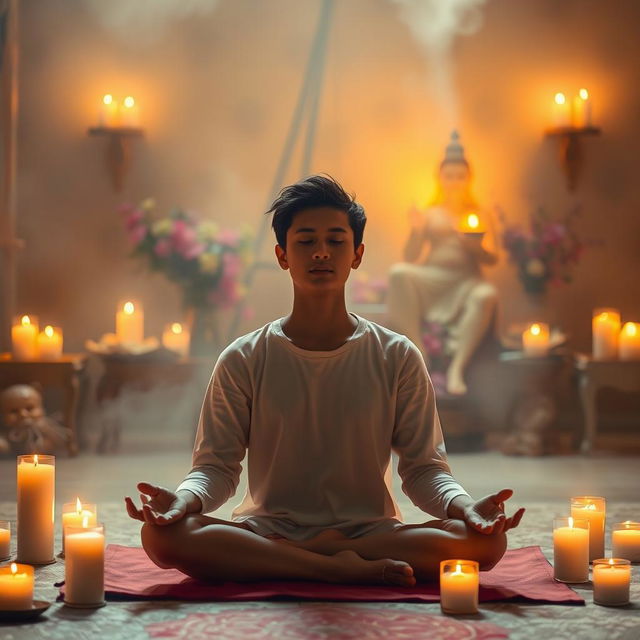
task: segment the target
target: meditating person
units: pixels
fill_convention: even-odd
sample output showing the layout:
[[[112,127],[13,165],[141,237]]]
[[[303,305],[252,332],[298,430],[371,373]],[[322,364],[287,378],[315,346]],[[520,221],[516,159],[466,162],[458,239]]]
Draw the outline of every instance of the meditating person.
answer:
[[[446,391],[451,395],[464,395],[467,391],[464,372],[473,354],[489,328],[497,302],[497,293],[494,285],[483,277],[482,266],[496,263],[495,242],[487,213],[482,213],[483,223],[478,218],[478,206],[471,192],[471,171],[457,134],[454,130],[438,171],[437,192],[430,205],[424,210],[414,208],[410,213],[411,232],[404,248],[404,261],[392,265],[389,273],[388,296],[388,327],[407,336],[420,349],[428,366],[430,357],[423,343],[423,322],[434,322],[446,328],[445,350],[451,357],[446,373]],[[470,213],[474,215],[486,233],[466,233],[462,230]]]
[[[232,341],[218,357],[204,399],[193,452],[193,468],[175,491],[145,482],[138,483],[142,506],[125,497],[128,515],[143,522],[141,537],[144,550],[157,566],[177,569],[192,577],[212,581],[303,580],[412,586],[418,581],[437,580],[440,560],[457,557],[477,560],[484,570],[494,566],[506,549],[506,532],[519,524],[524,509],[507,518],[503,503],[513,494],[509,488],[475,501],[451,475],[429,374],[420,352],[408,338],[345,309],[345,285],[351,270],[359,268],[364,254],[365,211],[335,180],[324,176],[312,176],[282,190],[269,211],[277,241],[275,251],[279,266],[290,273],[294,292],[292,312]],[[416,505],[434,518],[419,524],[404,524],[392,492],[391,451],[397,452],[402,489]],[[248,486],[242,503],[234,508],[231,521],[205,515],[223,505],[237,490],[243,457],[248,451]]]

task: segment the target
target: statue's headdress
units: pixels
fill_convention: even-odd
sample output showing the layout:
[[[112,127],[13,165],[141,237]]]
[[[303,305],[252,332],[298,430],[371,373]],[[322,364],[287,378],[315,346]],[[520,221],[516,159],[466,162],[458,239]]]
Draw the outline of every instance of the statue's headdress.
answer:
[[[451,134],[449,143],[446,148],[444,158],[442,161],[441,165],[448,163],[461,163],[470,166],[464,154],[464,147],[460,144],[459,139],[460,137],[457,130],[453,130]]]

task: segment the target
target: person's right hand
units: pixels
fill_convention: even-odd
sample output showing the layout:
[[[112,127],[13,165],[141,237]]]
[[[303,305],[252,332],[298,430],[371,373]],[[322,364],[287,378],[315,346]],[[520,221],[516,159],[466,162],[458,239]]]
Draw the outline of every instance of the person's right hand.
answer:
[[[142,508],[138,509],[130,497],[125,497],[126,508],[130,517],[149,524],[164,525],[170,524],[178,521],[184,517],[187,511],[187,503],[185,499],[172,491],[149,483],[142,482],[137,485],[142,503]]]

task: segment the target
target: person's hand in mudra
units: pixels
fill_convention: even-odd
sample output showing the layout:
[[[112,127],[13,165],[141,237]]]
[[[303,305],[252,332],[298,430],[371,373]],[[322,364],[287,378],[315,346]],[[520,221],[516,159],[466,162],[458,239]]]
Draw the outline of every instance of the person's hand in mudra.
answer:
[[[125,497],[125,502],[128,514],[132,518],[149,524],[162,525],[170,524],[178,521],[186,515],[188,504],[185,498],[173,491],[141,481],[137,486],[142,504],[142,509],[137,508],[130,496]]]
[[[504,501],[513,496],[513,490],[509,489],[504,489],[496,493],[489,495],[466,506],[463,512],[463,520],[474,529],[484,534],[501,533],[505,532],[518,526],[526,509],[523,508],[518,509],[514,515],[510,517],[506,517],[504,510]]]

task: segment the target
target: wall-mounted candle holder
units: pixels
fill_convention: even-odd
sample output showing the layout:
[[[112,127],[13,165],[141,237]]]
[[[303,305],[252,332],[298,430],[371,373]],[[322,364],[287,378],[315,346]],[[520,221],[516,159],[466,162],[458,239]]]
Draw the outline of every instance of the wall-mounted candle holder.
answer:
[[[108,138],[105,157],[107,169],[113,186],[116,191],[121,191],[125,177],[128,172],[130,166],[131,150],[130,145],[132,138],[144,137],[144,129],[137,127],[127,127],[100,126],[89,128],[88,134],[94,136],[105,136]]]

